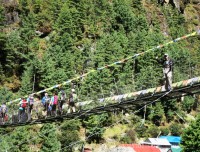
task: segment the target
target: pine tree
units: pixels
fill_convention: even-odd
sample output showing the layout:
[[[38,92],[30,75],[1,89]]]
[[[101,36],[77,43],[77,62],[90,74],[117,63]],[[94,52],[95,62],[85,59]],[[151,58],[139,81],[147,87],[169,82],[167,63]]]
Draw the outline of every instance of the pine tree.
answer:
[[[101,115],[94,115],[90,117],[89,118],[88,120],[84,121],[84,123],[86,126],[86,136],[88,137],[88,141],[89,143],[93,141],[93,142],[98,143],[99,143],[102,138],[102,137],[104,130],[103,126],[106,124],[108,116],[107,114],[103,114]]]
[[[71,152],[73,151],[73,147],[74,147],[77,145],[73,143],[76,142],[74,143],[78,142],[80,140],[78,132],[80,128],[80,124],[79,120],[68,120],[70,121],[65,121],[62,125],[60,130],[59,139],[59,140],[61,144],[61,148],[63,152]]]
[[[31,93],[32,93],[33,89],[33,84],[34,86],[33,82],[34,84],[33,77],[33,65],[29,66],[31,67],[27,67],[27,69],[22,76],[22,79],[20,91],[23,95],[27,95]]]
[[[199,152],[200,150],[200,143],[199,139],[200,133],[200,115],[198,115],[195,121],[194,121],[190,124],[188,128],[186,128],[186,129],[182,135],[181,147],[183,148],[183,152]]]
[[[159,102],[158,101],[155,105],[149,108],[150,112],[149,110],[150,113],[148,117],[149,117],[149,119],[153,121],[153,123],[157,125],[158,126],[159,126],[164,115],[164,110],[162,104]]]
[[[42,135],[39,137],[41,138],[43,142],[42,143],[41,150],[39,151],[43,152],[47,152],[47,151],[51,152],[60,151],[61,147],[61,144],[57,137],[57,130],[55,125],[53,124],[45,124],[41,129],[41,131],[40,131]]]

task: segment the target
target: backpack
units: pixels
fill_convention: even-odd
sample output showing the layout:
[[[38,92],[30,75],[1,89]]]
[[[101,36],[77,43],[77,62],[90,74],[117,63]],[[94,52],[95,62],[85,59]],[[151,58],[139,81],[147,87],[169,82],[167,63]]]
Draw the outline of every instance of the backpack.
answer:
[[[58,104],[58,96],[56,94],[54,97],[53,104],[56,105]]]
[[[21,107],[24,108],[27,106],[26,100],[22,100]]]

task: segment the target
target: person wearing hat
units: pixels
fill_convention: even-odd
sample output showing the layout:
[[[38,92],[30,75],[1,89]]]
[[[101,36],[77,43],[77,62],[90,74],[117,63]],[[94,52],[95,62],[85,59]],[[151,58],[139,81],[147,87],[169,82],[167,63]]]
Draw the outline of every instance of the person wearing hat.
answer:
[[[68,113],[70,113],[71,111],[72,108],[72,112],[77,112],[76,111],[76,103],[78,99],[77,95],[74,88],[73,90],[72,88],[69,100],[69,108]]]
[[[158,62],[158,63],[162,64],[163,70],[164,85],[166,90],[168,91],[172,89],[172,75],[173,65],[173,61],[170,59],[168,54],[166,53],[165,52],[163,59],[160,60],[159,61],[157,56],[156,58]]]

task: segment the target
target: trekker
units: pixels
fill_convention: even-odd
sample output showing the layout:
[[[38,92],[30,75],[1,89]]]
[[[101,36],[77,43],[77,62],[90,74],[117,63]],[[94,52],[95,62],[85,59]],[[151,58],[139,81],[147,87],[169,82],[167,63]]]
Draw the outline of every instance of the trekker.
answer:
[[[52,106],[51,115],[52,115],[56,116],[57,114],[56,109],[58,102],[58,97],[57,92],[55,92],[51,99],[50,105]]]
[[[23,116],[25,113],[27,105],[27,102],[25,98],[23,97],[22,96],[20,103],[19,111],[18,116],[19,123],[21,121]]]
[[[29,97],[27,98],[28,108],[28,120],[31,120],[31,113],[33,108],[34,100],[33,94],[29,95]]]
[[[49,111],[48,108],[49,110],[50,98],[48,95],[48,93],[45,93],[45,95],[42,99],[42,103],[44,107],[45,112],[46,111]]]
[[[34,98],[32,94],[28,96],[30,97],[27,98],[28,106],[28,112],[32,113],[31,112],[33,108],[34,100]]]
[[[75,89],[70,90],[72,91],[70,95],[69,102],[69,108],[68,113],[70,113],[72,108],[72,112],[77,112],[76,111],[75,107],[76,109],[76,103],[78,99],[76,92],[75,94]]]
[[[62,109],[63,105],[66,101],[67,97],[66,96],[66,92],[65,94],[64,90],[61,90],[59,93],[58,98],[59,96],[59,103],[58,104],[59,110],[61,113],[62,115]]]
[[[7,111],[7,108],[6,103],[3,103],[1,106],[1,115],[2,121],[4,124],[6,115]]]
[[[163,59],[159,60],[156,60],[161,64],[162,64],[163,68],[163,72],[164,84],[166,90],[168,91],[172,89],[172,75],[173,65],[173,61],[170,59],[168,54],[165,54]],[[157,59],[157,57],[155,58]]]

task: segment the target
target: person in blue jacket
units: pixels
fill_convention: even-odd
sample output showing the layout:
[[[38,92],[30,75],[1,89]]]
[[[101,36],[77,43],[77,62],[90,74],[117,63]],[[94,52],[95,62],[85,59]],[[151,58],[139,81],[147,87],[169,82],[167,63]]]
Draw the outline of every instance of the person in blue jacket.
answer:
[[[42,99],[42,101],[41,101],[44,107],[45,111],[48,111],[48,106],[49,108],[51,98],[48,96],[48,93],[45,93],[45,95]]]

